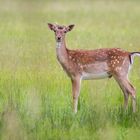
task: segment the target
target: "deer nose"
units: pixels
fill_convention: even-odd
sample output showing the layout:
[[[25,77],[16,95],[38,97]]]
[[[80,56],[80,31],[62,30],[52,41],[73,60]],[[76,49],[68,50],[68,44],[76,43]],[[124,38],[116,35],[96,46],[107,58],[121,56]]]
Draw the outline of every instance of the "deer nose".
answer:
[[[62,38],[60,37],[56,38],[59,40]]]

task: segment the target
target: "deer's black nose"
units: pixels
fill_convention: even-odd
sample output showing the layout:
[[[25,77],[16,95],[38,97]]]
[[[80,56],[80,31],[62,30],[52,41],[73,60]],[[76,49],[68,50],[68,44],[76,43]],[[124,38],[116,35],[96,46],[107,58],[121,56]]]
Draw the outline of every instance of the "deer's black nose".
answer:
[[[58,41],[59,40],[62,38],[58,37]]]

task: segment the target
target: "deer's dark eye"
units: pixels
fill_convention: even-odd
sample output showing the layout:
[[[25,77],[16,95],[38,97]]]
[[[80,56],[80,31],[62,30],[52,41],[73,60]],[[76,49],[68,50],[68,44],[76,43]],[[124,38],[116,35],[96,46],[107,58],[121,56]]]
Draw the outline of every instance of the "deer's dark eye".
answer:
[[[66,33],[66,31],[63,32]]]
[[[56,30],[53,31],[56,33]]]

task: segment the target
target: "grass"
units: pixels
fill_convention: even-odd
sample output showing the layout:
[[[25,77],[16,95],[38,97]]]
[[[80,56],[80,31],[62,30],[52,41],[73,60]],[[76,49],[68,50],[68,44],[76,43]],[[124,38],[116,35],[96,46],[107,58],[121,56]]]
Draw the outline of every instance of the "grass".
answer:
[[[67,34],[67,40],[68,48],[74,49],[78,48],[85,49],[90,49],[112,47],[120,47],[129,51],[140,51],[139,47],[140,41],[139,37],[140,31],[140,2],[137,0],[126,0],[122,1],[118,0],[108,0],[99,1],[85,0],[73,1],[63,0],[59,1],[43,0],[25,0],[1,1],[0,2],[0,86],[0,139],[5,140],[80,140],[132,140],[130,139],[139,140],[140,138],[140,97],[139,93],[140,81],[139,74],[140,76],[140,62],[139,58],[135,58],[135,62],[132,69],[129,77],[137,90],[137,111],[134,115],[132,112],[130,102],[128,110],[125,113],[122,108],[123,100],[123,96],[120,89],[114,80],[110,79],[87,81],[83,81],[79,103],[79,109],[76,115],[73,114],[72,109],[71,84],[69,79],[61,68],[56,59],[54,35],[47,27],[47,22],[53,23],[55,22],[67,25],[73,23],[76,25],[72,32]]]

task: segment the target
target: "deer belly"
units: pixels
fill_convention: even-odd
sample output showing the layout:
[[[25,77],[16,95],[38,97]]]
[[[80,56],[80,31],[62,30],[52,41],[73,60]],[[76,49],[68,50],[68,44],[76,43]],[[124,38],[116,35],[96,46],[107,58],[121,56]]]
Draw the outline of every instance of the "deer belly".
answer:
[[[110,76],[107,72],[93,73],[88,73],[84,72],[82,75],[82,80],[86,80],[95,79],[101,79],[106,78]]]

